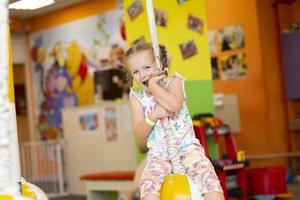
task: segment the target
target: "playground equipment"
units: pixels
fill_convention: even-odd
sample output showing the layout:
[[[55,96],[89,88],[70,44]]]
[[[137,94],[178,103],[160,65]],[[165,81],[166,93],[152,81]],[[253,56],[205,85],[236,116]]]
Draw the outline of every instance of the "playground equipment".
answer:
[[[221,184],[224,194],[226,200],[229,196],[237,197],[241,200],[246,200],[248,191],[247,189],[246,174],[245,167],[249,166],[249,162],[245,159],[245,153],[242,151],[238,151],[235,142],[234,138],[231,132],[229,127],[223,123],[220,119],[216,118],[211,114],[199,114],[195,116],[194,115],[193,120],[194,128],[196,136],[200,141],[205,150],[205,154],[210,158],[210,154],[208,148],[207,137],[211,136],[215,137],[215,142],[219,136],[224,136],[226,151],[226,157],[217,159],[218,160],[211,160],[214,166]]]
[[[168,137],[168,152],[170,156],[173,172],[174,174],[170,175],[166,177],[162,186],[161,195],[161,200],[179,200],[183,199],[190,200],[199,200],[203,199],[202,196],[196,187],[192,182],[185,174],[185,168],[181,165],[179,156],[171,124],[169,123],[166,133]],[[160,61],[160,49],[157,37],[156,27],[154,13],[153,4],[152,0],[146,0],[148,21],[151,39],[154,52],[155,61],[158,68],[159,73],[166,73],[162,68],[162,64]]]
[[[18,144],[16,122],[16,117],[14,99],[11,52],[10,43],[10,37],[8,21],[8,0],[0,0],[0,45],[1,43],[0,52],[0,127],[0,199],[7,200],[13,199],[20,200],[29,199],[42,200],[46,200],[48,199],[44,193],[37,187],[33,185],[21,180],[20,171],[19,151]]]

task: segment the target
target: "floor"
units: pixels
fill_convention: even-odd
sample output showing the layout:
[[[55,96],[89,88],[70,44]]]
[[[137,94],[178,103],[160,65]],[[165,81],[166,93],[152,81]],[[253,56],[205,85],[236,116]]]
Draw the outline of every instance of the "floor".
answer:
[[[292,184],[288,186],[288,191],[293,193],[294,194],[293,198],[287,200],[300,200],[300,183],[294,183],[296,184]],[[86,200],[86,197],[84,196],[73,196],[72,195],[68,196],[55,198],[51,198],[50,200]],[[234,200],[232,199],[231,199],[229,200]]]

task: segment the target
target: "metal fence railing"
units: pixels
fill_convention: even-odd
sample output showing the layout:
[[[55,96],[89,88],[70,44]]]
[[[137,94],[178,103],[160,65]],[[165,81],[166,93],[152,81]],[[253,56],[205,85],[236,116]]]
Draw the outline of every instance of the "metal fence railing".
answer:
[[[21,173],[24,178],[29,182],[34,184],[39,187],[50,197],[62,196],[67,194],[67,183],[64,170],[64,147],[65,143],[62,141],[36,141],[32,142],[25,142],[20,144]]]

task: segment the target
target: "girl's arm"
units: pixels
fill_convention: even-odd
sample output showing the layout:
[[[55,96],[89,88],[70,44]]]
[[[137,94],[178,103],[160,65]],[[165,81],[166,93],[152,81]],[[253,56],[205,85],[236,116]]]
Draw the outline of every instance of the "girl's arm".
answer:
[[[138,139],[139,145],[140,150],[142,151],[146,150],[146,144],[148,136],[150,133],[153,127],[150,126],[146,123],[145,122],[144,118],[145,118],[141,103],[139,101],[133,94],[131,98],[130,97],[130,102],[131,114],[133,130],[136,137]],[[148,117],[151,119],[154,119],[152,118]]]
[[[167,88],[165,88],[159,85],[158,81],[162,79],[165,76],[156,76],[158,77],[154,77],[149,80],[149,90],[150,90],[152,94],[161,106],[162,106],[167,110],[174,113],[178,112],[182,106],[184,99],[184,95],[183,90],[182,81],[179,77],[175,76],[174,76],[172,80],[169,84]]]
[[[141,103],[139,101],[136,96],[132,95],[130,99],[130,103],[131,113],[132,120],[133,130],[137,139],[138,139],[139,145],[140,150],[143,152],[147,151],[147,147],[146,142],[147,144],[147,139],[153,127],[154,126],[151,126],[145,122],[145,116],[142,107]],[[157,104],[153,111],[148,115],[148,118],[152,121],[156,122],[158,119],[166,117],[173,116],[173,113],[168,112],[168,111],[161,106],[161,105]]]

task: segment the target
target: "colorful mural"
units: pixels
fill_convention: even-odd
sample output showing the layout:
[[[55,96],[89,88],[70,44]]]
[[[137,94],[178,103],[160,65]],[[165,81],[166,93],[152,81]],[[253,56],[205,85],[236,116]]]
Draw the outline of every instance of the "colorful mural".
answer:
[[[35,113],[37,125],[41,140],[53,139],[62,137],[62,118],[61,114],[62,108],[91,104],[94,102],[94,93],[93,72],[110,68],[120,68],[126,45],[122,10],[114,10],[99,15],[86,18],[49,29],[31,34],[30,39],[32,66],[35,108]]]

